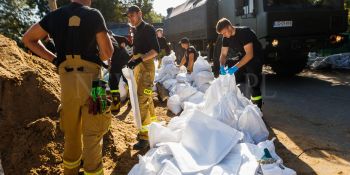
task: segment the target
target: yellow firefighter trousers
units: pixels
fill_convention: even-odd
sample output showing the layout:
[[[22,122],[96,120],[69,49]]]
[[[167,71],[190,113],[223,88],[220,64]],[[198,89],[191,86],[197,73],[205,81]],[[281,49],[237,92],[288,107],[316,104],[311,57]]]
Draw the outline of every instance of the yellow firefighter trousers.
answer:
[[[64,173],[66,175],[77,175],[80,167],[80,163],[83,158],[84,164],[83,166],[85,174],[98,175],[103,175],[102,154],[102,139],[104,134],[108,131],[111,121],[112,116],[109,109],[105,114],[92,115],[88,113],[88,109],[87,100],[91,91],[92,81],[97,79],[101,73],[99,65],[81,59],[79,55],[74,56],[67,56],[67,59],[59,67],[59,71],[61,87],[61,98],[60,125],[61,129],[64,133],[64,151],[63,155]]]
[[[148,140],[148,126],[153,122],[158,122],[157,118],[155,114],[153,99],[152,95],[153,89],[153,84],[155,76],[155,67],[154,60],[152,59],[143,62],[136,67],[135,66],[134,73],[135,77],[137,86],[137,93],[138,97],[141,116],[142,125],[142,129],[139,132],[139,139]]]

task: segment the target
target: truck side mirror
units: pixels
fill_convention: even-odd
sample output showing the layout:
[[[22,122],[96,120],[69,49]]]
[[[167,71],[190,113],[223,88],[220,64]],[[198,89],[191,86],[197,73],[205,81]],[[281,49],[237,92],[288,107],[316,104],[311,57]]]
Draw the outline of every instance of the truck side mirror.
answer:
[[[235,3],[236,8],[235,11],[236,9],[235,13],[236,11],[236,16],[240,16],[244,15],[244,7],[243,9],[244,5],[244,0],[236,0]]]

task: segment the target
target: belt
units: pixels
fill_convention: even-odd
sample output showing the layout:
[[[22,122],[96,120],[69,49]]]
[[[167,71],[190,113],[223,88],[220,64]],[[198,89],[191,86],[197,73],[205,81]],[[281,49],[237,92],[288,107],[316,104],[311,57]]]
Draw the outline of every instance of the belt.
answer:
[[[74,71],[74,68],[64,67],[66,68],[64,68],[66,72],[70,72]],[[75,71],[84,72],[84,67],[79,67],[75,69],[77,70]]]

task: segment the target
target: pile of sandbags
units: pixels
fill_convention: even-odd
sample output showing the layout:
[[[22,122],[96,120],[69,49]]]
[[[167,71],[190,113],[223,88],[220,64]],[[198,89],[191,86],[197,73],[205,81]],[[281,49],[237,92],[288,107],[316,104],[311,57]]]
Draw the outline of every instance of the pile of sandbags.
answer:
[[[184,102],[184,110],[181,115],[172,119],[166,127],[158,123],[151,123],[149,130],[149,135],[151,150],[144,156],[139,156],[140,160],[138,164],[133,167],[129,174],[130,175],[216,175],[220,174],[241,175],[296,175],[295,171],[283,166],[283,160],[276,154],[273,140],[267,140],[268,135],[268,131],[262,119],[262,114],[259,109],[244,97],[236,85],[234,76],[226,75],[214,80],[204,96],[204,102],[197,104]]]
[[[198,90],[204,93],[205,93],[208,88],[209,88],[210,84],[214,79],[214,75],[212,71],[211,65],[206,61],[204,57],[198,57],[193,67],[193,71],[191,75],[193,82],[194,80],[193,84]]]
[[[157,71],[156,76],[155,83],[161,83],[165,89],[169,91],[169,95],[170,97],[167,102],[167,105],[170,111],[177,115],[182,111],[184,106],[185,102],[196,104],[199,104],[204,101],[204,95],[205,91],[209,88],[210,84],[214,79],[210,64],[203,57],[199,57],[194,64],[194,70],[192,74],[188,74],[186,67],[182,66],[178,68],[175,64],[175,55],[171,55],[163,58],[161,68]]]

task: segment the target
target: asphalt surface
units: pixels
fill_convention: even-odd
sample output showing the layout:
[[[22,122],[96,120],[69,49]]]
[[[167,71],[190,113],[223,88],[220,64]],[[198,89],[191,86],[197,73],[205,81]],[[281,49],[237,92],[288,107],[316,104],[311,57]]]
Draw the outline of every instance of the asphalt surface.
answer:
[[[286,165],[296,170],[300,174],[308,174],[335,175],[339,174],[350,175],[350,71],[317,71],[305,70],[304,72],[292,78],[281,78],[265,70],[264,78],[263,91],[265,104],[263,110],[265,120],[271,131],[271,137],[277,137],[276,145],[277,153],[283,158]]]

